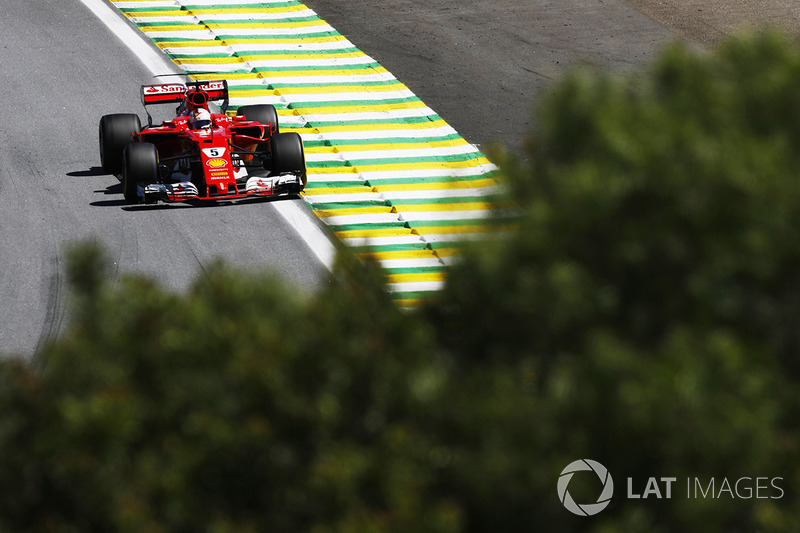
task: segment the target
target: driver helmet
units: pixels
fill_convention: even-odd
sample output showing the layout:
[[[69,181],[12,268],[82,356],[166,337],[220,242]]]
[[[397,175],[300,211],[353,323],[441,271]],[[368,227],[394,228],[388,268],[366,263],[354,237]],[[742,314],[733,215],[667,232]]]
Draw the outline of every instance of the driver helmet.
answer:
[[[211,116],[209,111],[204,109],[198,109],[191,114],[190,121],[191,128],[195,130],[205,128],[209,128],[211,124]]]

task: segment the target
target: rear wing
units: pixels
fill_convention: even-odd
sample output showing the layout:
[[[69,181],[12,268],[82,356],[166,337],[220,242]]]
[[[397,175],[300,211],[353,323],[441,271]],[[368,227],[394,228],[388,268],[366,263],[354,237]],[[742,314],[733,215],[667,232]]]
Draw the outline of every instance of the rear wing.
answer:
[[[199,91],[207,93],[209,102],[221,102],[220,106],[224,114],[227,110],[229,99],[227,80],[214,80],[210,81],[190,81],[185,84],[178,83],[147,85],[141,86],[141,99],[148,117],[148,124],[152,126],[152,118],[147,110],[148,105],[171,103],[181,103],[181,107],[185,106],[186,93],[192,91]]]

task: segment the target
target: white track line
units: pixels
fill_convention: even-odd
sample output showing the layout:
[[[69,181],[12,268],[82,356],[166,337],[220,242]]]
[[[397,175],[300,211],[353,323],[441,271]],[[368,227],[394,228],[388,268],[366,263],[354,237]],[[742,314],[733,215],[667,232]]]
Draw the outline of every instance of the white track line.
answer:
[[[102,0],[81,0],[83,4],[109,28],[140,60],[150,71],[154,76],[169,72],[176,73],[180,72],[175,65],[162,53],[154,49],[150,42],[140,31],[129,26],[119,11],[111,7]],[[308,209],[303,209],[294,201],[277,201],[269,203],[299,235],[306,243],[317,258],[328,270],[332,270],[335,254],[335,248],[326,234],[312,216]]]

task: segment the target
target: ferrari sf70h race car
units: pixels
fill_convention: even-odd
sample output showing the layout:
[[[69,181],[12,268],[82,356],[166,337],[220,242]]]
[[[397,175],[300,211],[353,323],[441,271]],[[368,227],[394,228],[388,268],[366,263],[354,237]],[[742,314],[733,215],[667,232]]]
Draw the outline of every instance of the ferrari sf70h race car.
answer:
[[[302,142],[298,133],[280,133],[275,107],[271,105],[251,105],[239,107],[236,116],[227,116],[228,98],[227,80],[141,86],[141,97],[149,121],[143,129],[137,114],[114,114],[102,116],[99,125],[99,148],[102,167],[106,172],[115,174],[122,181],[124,197],[127,203],[176,202],[190,200],[216,200],[297,195],[306,186],[306,168]],[[173,118],[154,126],[148,105],[180,103]]]

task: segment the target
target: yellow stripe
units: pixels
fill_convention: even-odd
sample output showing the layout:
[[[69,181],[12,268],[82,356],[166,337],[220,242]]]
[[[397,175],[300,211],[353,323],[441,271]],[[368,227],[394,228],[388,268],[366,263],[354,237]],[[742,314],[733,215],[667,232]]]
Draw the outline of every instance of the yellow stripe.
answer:
[[[397,184],[377,185],[373,187],[373,192],[408,191],[437,190],[465,189],[466,188],[481,188],[499,184],[496,180],[489,178],[483,179],[445,182],[434,182],[411,184]]]
[[[342,167],[318,167],[310,169],[308,173],[312,175],[318,175],[341,174],[357,174],[359,171],[354,167],[348,167],[344,166]]]
[[[370,206],[366,207],[348,208],[340,209],[318,210],[313,211],[320,217],[323,218],[338,216],[365,214],[389,213],[393,212],[391,206]]]
[[[305,196],[309,196],[333,194],[343,194],[366,193],[373,192],[373,188],[365,186],[356,186],[352,187],[341,187],[307,188],[303,194]]]
[[[243,79],[260,80],[266,77],[261,73],[211,73],[209,74],[189,74],[195,81],[216,80],[220,79],[233,80],[245,80]]]
[[[445,281],[447,276],[445,272],[437,272],[435,273],[422,273],[400,274],[393,274],[385,276],[385,278],[389,283],[428,282]]]

